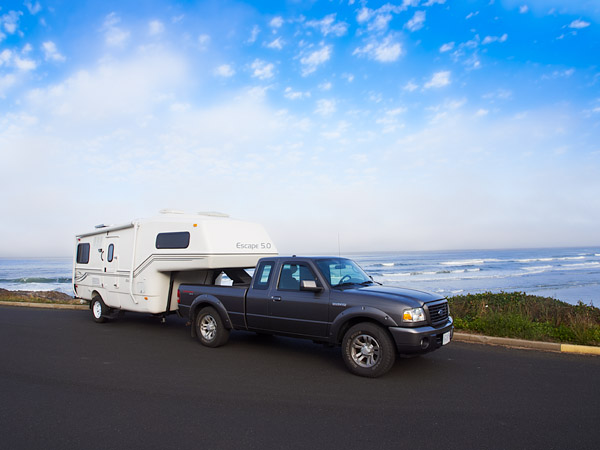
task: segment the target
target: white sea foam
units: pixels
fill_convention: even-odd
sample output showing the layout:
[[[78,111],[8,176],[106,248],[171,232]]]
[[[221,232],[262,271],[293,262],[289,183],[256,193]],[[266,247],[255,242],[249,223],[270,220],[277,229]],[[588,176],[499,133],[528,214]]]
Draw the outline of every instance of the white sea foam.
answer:
[[[442,262],[441,265],[454,266],[458,266],[477,265],[481,265],[485,263],[486,262],[482,259],[469,259],[465,260],[461,260],[453,261]]]
[[[524,263],[539,262],[549,262],[554,260],[554,258],[530,258],[526,259],[517,259],[516,262]]]
[[[396,264],[392,262],[390,263],[381,263],[381,265],[387,267],[391,267],[395,265]]]

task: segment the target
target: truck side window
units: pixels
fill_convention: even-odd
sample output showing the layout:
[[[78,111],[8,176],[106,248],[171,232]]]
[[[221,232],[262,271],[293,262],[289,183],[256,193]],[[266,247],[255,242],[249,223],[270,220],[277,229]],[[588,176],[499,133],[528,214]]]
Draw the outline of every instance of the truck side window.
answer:
[[[108,262],[112,262],[114,258],[114,244],[111,243],[108,248],[108,252],[107,259]]]
[[[300,291],[300,282],[306,280],[318,281],[311,269],[306,265],[301,263],[297,264],[293,263],[283,264],[281,272],[278,289],[283,290],[291,290]]]
[[[264,290],[268,289],[271,277],[272,270],[275,262],[269,261],[263,261],[259,266],[257,270],[253,287],[255,289],[259,289]]]
[[[78,243],[77,251],[76,262],[80,264],[85,264],[89,263],[90,245],[89,243],[80,243],[79,245]]]

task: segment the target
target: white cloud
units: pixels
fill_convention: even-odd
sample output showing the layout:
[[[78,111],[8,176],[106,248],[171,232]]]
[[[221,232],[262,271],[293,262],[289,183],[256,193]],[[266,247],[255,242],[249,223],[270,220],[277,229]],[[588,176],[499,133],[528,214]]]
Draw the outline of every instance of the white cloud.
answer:
[[[332,86],[332,83],[330,82],[325,82],[318,85],[319,89],[326,91],[331,90]]]
[[[150,35],[158,35],[163,33],[165,29],[164,25],[161,21],[157,20],[152,20],[151,22],[150,20],[148,27],[148,31]]]
[[[328,61],[331,57],[332,49],[331,51],[331,46],[325,46],[320,49],[316,50],[305,56],[299,60],[303,67],[302,72],[302,76],[306,76],[316,71],[317,67]]]
[[[20,17],[23,13],[19,11],[15,11],[11,10],[6,14],[0,16],[0,23],[2,23],[5,31],[10,34],[14,34],[17,30],[19,25],[19,21]]]
[[[200,34],[198,37],[198,43],[200,50],[206,50],[209,44],[210,44],[211,38],[208,34]]]
[[[37,66],[37,65],[34,60],[23,58],[18,57],[20,56],[15,56],[13,60],[13,62],[16,68],[22,71],[28,71],[35,70]]]
[[[13,74],[6,74],[8,75],[0,76],[0,98],[4,98],[6,93],[10,88],[16,84],[17,80],[16,76]]]
[[[435,88],[439,88],[444,87],[450,84],[450,79],[451,71],[441,71],[433,74],[432,78],[428,82],[424,84],[424,89]]]
[[[402,45],[394,39],[393,35],[389,35],[380,42],[373,40],[364,46],[356,48],[353,52],[353,55],[362,56],[366,56],[370,59],[373,59],[380,62],[396,62],[402,54]]]
[[[105,43],[110,46],[119,47],[123,47],[129,38],[130,32],[117,27],[121,20],[119,16],[113,12],[106,16],[103,26],[105,39]]]
[[[284,23],[284,21],[282,17],[281,16],[277,16],[273,18],[269,23],[270,26],[275,29],[281,28]]]
[[[335,22],[336,14],[334,13],[326,16],[320,20],[313,20],[306,22],[307,26],[319,29],[321,33],[325,36],[331,34],[335,36],[340,37],[346,34],[348,28],[348,24],[344,22]]]
[[[520,14],[524,14],[528,12],[529,11],[529,7],[527,5],[523,5],[519,7],[519,12]]]
[[[317,106],[315,110],[315,113],[322,116],[329,116],[333,114],[336,110],[336,101],[333,99],[322,99],[317,101]]]
[[[591,25],[590,23],[580,19],[576,19],[569,24],[569,28],[578,29],[582,29],[587,27]]]
[[[261,28],[256,25],[254,25],[251,31],[251,33],[249,39],[248,38],[247,43],[251,44],[255,42],[256,42],[258,36],[261,30],[259,29]]]
[[[308,92],[294,91],[292,87],[287,87],[284,92],[285,99],[286,98],[292,100],[297,100],[305,98],[310,97],[310,92]]]
[[[479,15],[479,11],[475,11],[477,12],[472,12],[468,14],[465,18],[467,20],[468,20],[478,15]]]
[[[42,44],[42,48],[44,52],[44,57],[46,61],[64,62],[67,59],[63,55],[59,53],[56,46],[54,42],[50,41],[47,41]]]
[[[488,115],[489,111],[490,110],[485,109],[481,108],[483,109],[480,109],[474,114],[478,117],[482,117]]]
[[[426,7],[436,4],[445,4],[446,0],[428,0],[427,2],[422,5]]]
[[[284,44],[282,39],[280,38],[282,37],[277,37],[276,39],[266,45],[268,48],[280,50],[282,49]]]
[[[441,54],[442,53],[452,50],[454,48],[455,44],[454,42],[450,42],[442,45],[439,50]]]
[[[403,90],[410,92],[412,92],[418,89],[419,86],[412,81],[408,81],[403,88]]]
[[[506,33],[501,36],[486,36],[482,42],[482,45],[486,45],[491,43],[498,42],[502,43],[506,41],[508,39],[508,35]]]
[[[423,26],[425,22],[426,18],[426,12],[424,11],[416,11],[413,17],[407,22],[405,26],[408,30],[412,32],[420,30]]]
[[[39,2],[37,0],[34,4],[29,0],[28,0],[24,2],[24,4],[32,15],[34,15],[41,11],[42,8]]]
[[[259,59],[255,59],[251,65],[251,68],[253,72],[252,76],[261,80],[271,79],[274,75],[275,65]]]
[[[6,49],[1,52],[0,53],[0,66],[4,65],[8,65],[8,64],[11,60],[13,55],[12,51],[8,49]]]
[[[226,78],[232,77],[235,73],[235,71],[231,65],[227,64],[224,64],[217,67],[214,72],[215,75],[218,76]]]

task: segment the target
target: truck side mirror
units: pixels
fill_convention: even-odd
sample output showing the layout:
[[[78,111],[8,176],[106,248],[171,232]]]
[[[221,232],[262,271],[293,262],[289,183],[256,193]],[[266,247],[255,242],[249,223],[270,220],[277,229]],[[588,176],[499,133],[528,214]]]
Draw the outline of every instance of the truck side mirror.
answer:
[[[300,284],[300,290],[302,291],[306,291],[319,292],[323,290],[322,286],[318,286],[316,281],[314,280],[302,280]]]

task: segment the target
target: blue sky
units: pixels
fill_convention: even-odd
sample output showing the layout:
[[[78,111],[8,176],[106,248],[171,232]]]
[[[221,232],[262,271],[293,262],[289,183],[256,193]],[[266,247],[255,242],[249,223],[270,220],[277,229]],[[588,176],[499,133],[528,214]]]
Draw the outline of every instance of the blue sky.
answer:
[[[600,245],[600,2],[552,0],[494,1],[410,0],[391,2],[348,0],[259,2],[215,1],[181,2],[53,1],[6,1],[0,4],[0,188],[0,256],[70,255],[73,236],[100,223],[121,223],[168,208],[190,211],[221,210],[235,217],[264,223],[282,253],[338,253],[338,238],[343,251],[415,250]]]

